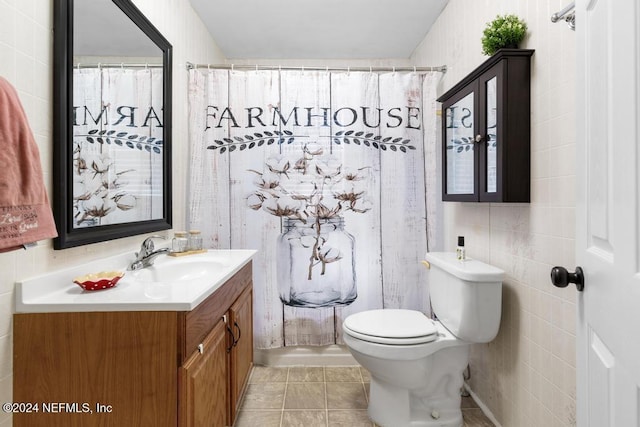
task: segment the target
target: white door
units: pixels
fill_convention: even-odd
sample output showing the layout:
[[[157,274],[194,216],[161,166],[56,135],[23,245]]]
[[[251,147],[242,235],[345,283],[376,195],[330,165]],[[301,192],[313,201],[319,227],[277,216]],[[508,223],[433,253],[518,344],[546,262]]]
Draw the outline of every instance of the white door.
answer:
[[[577,140],[576,261],[585,271],[585,288],[578,298],[577,359],[577,418],[579,427],[640,427],[640,187],[639,183],[640,149],[640,69],[640,7],[638,0],[576,0],[577,86]]]

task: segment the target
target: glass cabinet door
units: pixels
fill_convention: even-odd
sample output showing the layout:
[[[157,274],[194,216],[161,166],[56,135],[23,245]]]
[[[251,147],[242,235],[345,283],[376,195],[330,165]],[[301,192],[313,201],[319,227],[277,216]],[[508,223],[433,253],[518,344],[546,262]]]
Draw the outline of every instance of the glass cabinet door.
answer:
[[[499,141],[497,122],[497,76],[495,76],[485,83],[486,103],[486,139],[485,150],[486,168],[485,167],[486,188],[482,190],[488,193],[497,193],[497,150]]]
[[[445,114],[446,126],[445,135],[446,177],[446,195],[452,195],[475,194],[475,176],[474,137],[475,133],[474,112],[475,93],[471,92],[453,104],[445,108]]]

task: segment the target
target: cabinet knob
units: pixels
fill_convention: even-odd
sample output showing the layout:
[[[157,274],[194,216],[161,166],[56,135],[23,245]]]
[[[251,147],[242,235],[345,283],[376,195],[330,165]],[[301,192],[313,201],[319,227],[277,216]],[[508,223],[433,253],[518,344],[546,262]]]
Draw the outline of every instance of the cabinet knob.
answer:
[[[479,134],[477,135],[476,135],[474,139],[476,143],[478,143],[482,142],[483,138],[483,136]]]
[[[204,350],[204,346],[203,343],[200,343],[197,347],[198,352],[201,354],[203,354]]]

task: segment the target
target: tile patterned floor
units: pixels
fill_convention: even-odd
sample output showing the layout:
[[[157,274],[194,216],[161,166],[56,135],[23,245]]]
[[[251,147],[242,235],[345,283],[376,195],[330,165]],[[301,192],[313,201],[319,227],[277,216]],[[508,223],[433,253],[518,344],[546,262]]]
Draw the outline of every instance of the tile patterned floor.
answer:
[[[293,427],[323,427],[332,426],[357,427],[361,426],[372,427],[376,426],[367,416],[369,384],[369,373],[364,369],[356,366],[350,367],[263,367],[257,366],[253,369],[240,411],[234,427]],[[471,398],[463,398],[462,405],[464,427],[494,427]]]

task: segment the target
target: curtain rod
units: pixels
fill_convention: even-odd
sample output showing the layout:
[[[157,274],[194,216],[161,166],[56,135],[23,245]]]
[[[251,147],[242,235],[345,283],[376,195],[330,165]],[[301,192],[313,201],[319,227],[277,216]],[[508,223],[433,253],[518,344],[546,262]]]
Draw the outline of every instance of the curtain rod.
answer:
[[[316,66],[307,67],[303,66],[297,67],[274,65],[245,65],[223,64],[194,64],[187,61],[186,66],[187,70],[198,68],[235,70],[233,69],[272,70],[299,70],[303,71],[307,70],[312,71],[367,71],[371,72],[386,71],[436,71],[446,73],[447,69],[446,65],[444,66],[427,67],[407,66],[402,66],[394,67],[390,66],[382,67],[364,67],[360,66],[352,67],[314,67]]]
[[[97,63],[93,64],[85,63],[78,63],[73,66],[73,68],[125,68],[161,68],[164,66],[161,64],[136,63]]]

